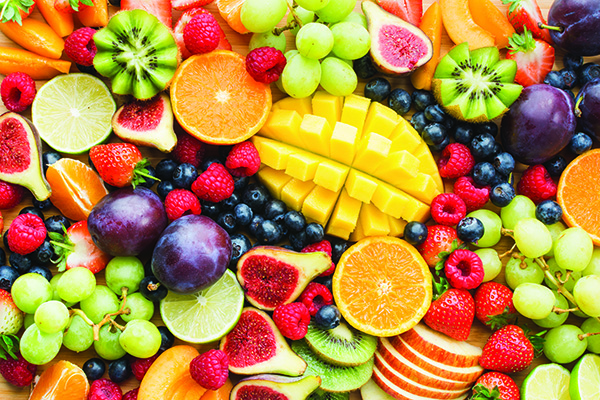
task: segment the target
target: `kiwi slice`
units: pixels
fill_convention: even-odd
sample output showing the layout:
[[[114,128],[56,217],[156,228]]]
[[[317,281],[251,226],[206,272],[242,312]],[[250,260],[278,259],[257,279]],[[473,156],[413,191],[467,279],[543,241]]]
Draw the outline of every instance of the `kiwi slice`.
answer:
[[[371,378],[373,371],[374,359],[372,358],[365,363],[357,366],[349,367],[340,366],[329,363],[319,358],[310,348],[304,339],[292,342],[292,350],[296,352],[307,364],[307,368],[304,375],[312,375],[319,376],[322,381],[320,389],[329,392],[346,392],[358,389],[363,385]]]
[[[143,10],[120,11],[112,17],[106,27],[99,30],[93,37],[98,51],[94,58],[94,67],[102,75],[111,79],[113,93],[123,95],[131,94],[138,99],[149,99],[166,88],[172,79],[180,59],[177,45],[173,36],[169,29],[154,16]]]
[[[344,366],[354,366],[362,364],[368,361],[374,354],[377,347],[377,338],[366,334],[355,329],[347,324],[343,322],[335,328],[330,330],[324,330],[313,324],[310,324],[305,339],[310,348],[322,359],[332,364]]]
[[[351,394],[346,392],[340,393],[332,392],[328,392],[318,389],[312,393],[306,400],[349,400]]]
[[[436,69],[432,83],[433,94],[448,114],[458,119],[471,122],[482,123],[502,116],[519,96],[523,87],[514,83],[517,67],[515,60],[500,60],[499,50],[495,47],[487,47],[469,51],[468,43],[463,43],[453,48],[446,56],[441,59]]]

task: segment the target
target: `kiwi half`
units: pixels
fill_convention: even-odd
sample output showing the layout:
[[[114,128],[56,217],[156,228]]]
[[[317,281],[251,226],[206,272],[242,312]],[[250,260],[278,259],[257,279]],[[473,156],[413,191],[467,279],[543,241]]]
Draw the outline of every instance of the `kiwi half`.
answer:
[[[340,366],[329,363],[319,358],[310,348],[304,339],[292,342],[292,350],[296,352],[308,365],[304,375],[312,375],[319,376],[322,380],[320,389],[329,392],[346,392],[358,389],[363,385],[371,378],[373,371],[374,359],[372,358],[365,363],[357,366],[349,367]]]
[[[180,59],[178,47],[170,30],[154,16],[143,10],[132,10],[118,12],[110,19],[108,24],[94,35],[94,39],[97,49],[97,53],[94,58],[94,67],[102,75],[111,79],[113,93],[123,95],[131,94],[138,99],[149,99],[166,88],[172,79]]]
[[[377,347],[377,338],[366,334],[357,330],[343,322],[337,327],[330,330],[324,330],[313,324],[309,325],[305,339],[310,348],[322,359],[332,364],[344,366],[354,366],[362,364],[368,361],[374,354]]]
[[[349,400],[350,394],[346,392],[342,393],[331,392],[327,392],[320,389],[315,390],[306,400]]]
[[[523,88],[513,82],[518,68],[514,60],[500,60],[499,50],[495,47],[487,47],[469,51],[469,44],[465,42],[455,47],[441,59],[436,69],[432,83],[432,90],[438,102],[449,115],[461,120],[478,123],[485,122],[501,116],[507,111],[509,106],[518,98]]]

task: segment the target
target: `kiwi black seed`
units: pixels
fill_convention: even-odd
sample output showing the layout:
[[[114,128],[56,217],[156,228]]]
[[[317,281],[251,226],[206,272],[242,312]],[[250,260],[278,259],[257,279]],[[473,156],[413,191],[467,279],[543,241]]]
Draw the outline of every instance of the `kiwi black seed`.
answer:
[[[377,346],[377,338],[366,334],[355,329],[344,322],[337,327],[329,330],[324,330],[313,324],[309,325],[307,334],[305,339],[310,348],[314,352],[322,359],[332,364],[343,366],[353,366],[363,364],[373,357]]]
[[[328,392],[318,389],[310,395],[306,400],[349,400],[350,394],[347,392],[338,393],[334,392]]]

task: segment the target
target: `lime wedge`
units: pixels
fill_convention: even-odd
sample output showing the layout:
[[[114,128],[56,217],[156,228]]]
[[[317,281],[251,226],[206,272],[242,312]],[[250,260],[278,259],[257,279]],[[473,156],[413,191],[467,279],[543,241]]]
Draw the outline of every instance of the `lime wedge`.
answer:
[[[523,383],[521,390],[522,400],[571,400],[569,393],[569,384],[570,376],[569,371],[560,365],[555,363],[541,365],[532,370]]]
[[[40,88],[32,105],[32,120],[39,133],[40,137],[51,147],[60,152],[71,154],[78,154],[86,151],[107,139],[112,130],[111,123],[112,117],[116,110],[116,105],[109,89],[100,79],[88,74],[75,73],[66,75],[59,75],[49,81]]]
[[[160,303],[160,311],[163,321],[167,327],[177,338],[190,343],[208,343],[218,340],[227,334],[235,325],[240,317],[244,302],[244,293],[235,276],[231,271],[227,270],[223,276],[211,286],[201,291],[191,294],[178,294],[171,291]]]
[[[600,399],[600,356],[595,354],[586,354],[581,358],[572,371],[570,381],[570,394],[572,400],[595,400]]]

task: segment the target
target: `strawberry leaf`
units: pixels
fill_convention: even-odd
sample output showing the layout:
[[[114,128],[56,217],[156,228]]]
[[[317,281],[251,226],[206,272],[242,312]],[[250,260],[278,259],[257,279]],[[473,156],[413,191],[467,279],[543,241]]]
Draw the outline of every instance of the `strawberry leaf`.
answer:
[[[481,384],[477,384],[473,389],[473,395],[470,400],[502,400],[501,394],[500,390],[498,386],[496,386],[491,390]]]
[[[133,172],[133,176],[132,185],[134,189],[138,185],[145,182],[149,179],[160,181],[160,179],[149,174],[148,171],[147,166],[150,165],[150,161],[148,159],[144,158],[136,164]]]
[[[449,283],[445,277],[440,275],[441,274],[436,273],[432,280],[433,292],[433,300],[436,300],[447,291],[450,287]]]
[[[512,13],[513,13],[518,6],[520,6],[520,0],[502,0],[503,5],[510,4],[509,8],[509,12]]]
[[[22,24],[22,20],[20,12],[21,11],[28,13],[28,11],[34,4],[34,0],[0,0],[0,21],[1,23],[12,21],[16,22],[20,25]]]
[[[541,356],[545,339],[543,336],[548,331],[543,331],[536,334],[532,334],[527,330],[524,329],[526,335],[528,339],[531,343],[534,350],[534,355],[536,358],[540,356]]]
[[[17,354],[19,349],[19,338],[14,335],[0,335],[0,359],[6,360],[9,355],[14,359],[18,358]]]
[[[69,238],[66,229],[62,228],[66,231],[64,235],[54,232],[47,232],[50,238],[50,242],[53,247],[55,253],[58,259],[53,259],[50,261],[58,266],[58,271],[62,272],[66,270],[66,262],[67,258],[70,254],[74,252],[75,248],[74,244]]]
[[[510,307],[506,306],[502,313],[497,315],[488,315],[488,320],[485,324],[493,330],[497,330],[507,325],[511,321],[515,318],[515,315],[510,313]]]
[[[533,51],[536,47],[536,43],[532,35],[531,31],[528,30],[527,27],[524,27],[524,32],[521,34],[516,33],[512,35],[509,39],[509,45],[508,47],[510,55],[519,52],[527,53]]]

